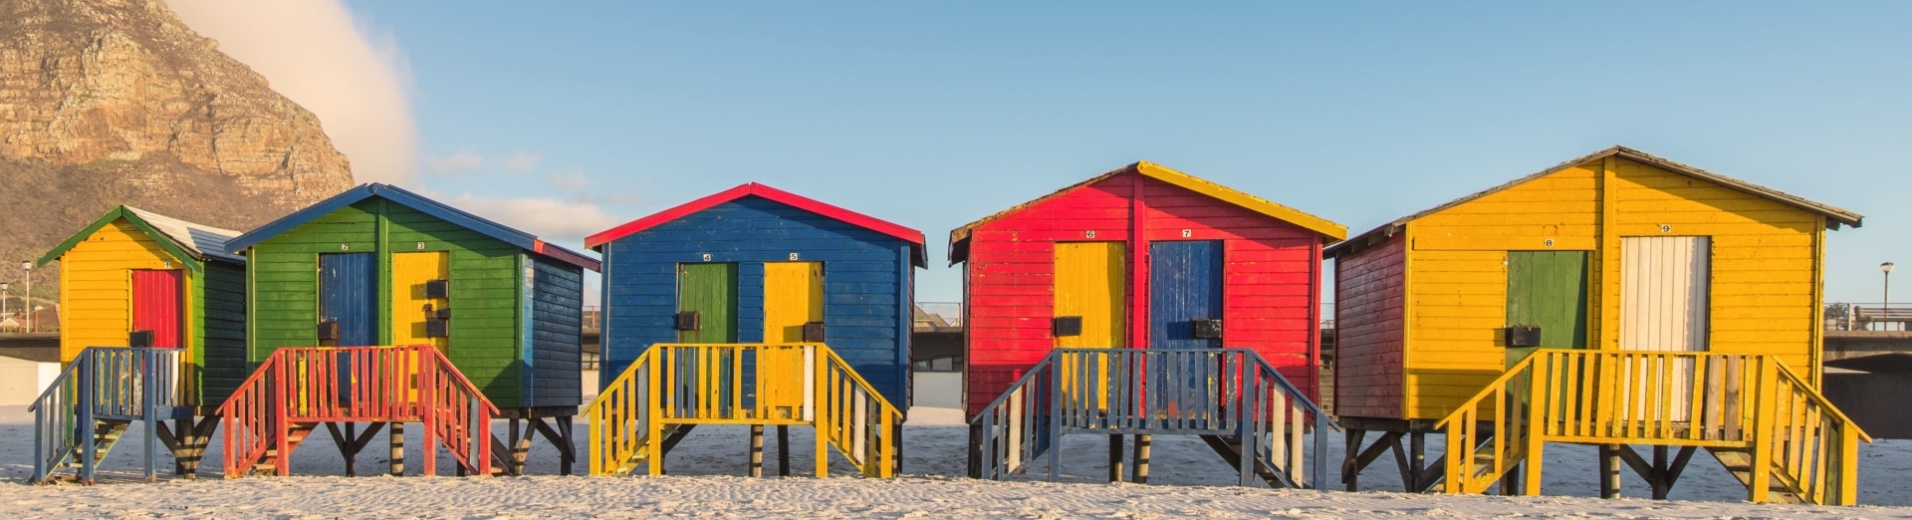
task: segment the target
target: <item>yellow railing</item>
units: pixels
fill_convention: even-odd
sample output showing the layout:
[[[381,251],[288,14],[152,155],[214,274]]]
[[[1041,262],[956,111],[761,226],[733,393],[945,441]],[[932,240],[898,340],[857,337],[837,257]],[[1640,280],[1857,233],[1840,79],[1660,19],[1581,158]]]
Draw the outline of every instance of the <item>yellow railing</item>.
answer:
[[[1544,443],[1643,444],[1749,451],[1750,455],[1749,500],[1766,502],[1772,478],[1805,502],[1851,504],[1856,498],[1857,441],[1871,439],[1775,356],[1686,352],[1539,350],[1512,368],[1435,426],[1447,432],[1446,492],[1481,493],[1525,461],[1525,493],[1538,494]]]
[[[663,457],[663,438],[676,426],[708,424],[755,425],[806,425],[816,428],[816,470],[819,477],[828,475],[827,445],[834,446],[866,476],[891,477],[894,471],[902,414],[827,346],[819,343],[793,344],[658,344],[651,347],[605,388],[586,409],[590,440],[590,468],[593,475],[625,475],[640,465]],[[660,474],[663,466],[651,462],[650,473]]]

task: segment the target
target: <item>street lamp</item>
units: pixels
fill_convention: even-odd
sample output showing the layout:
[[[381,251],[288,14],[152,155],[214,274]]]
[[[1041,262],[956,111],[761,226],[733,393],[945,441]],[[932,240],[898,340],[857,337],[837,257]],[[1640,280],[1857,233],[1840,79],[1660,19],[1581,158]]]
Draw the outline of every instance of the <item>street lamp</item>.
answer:
[[[1880,264],[1880,268],[1884,276],[1884,280],[1881,309],[1883,315],[1889,307],[1889,275],[1895,265],[1891,262],[1884,262]]]
[[[6,309],[6,302],[8,294],[9,283],[5,282],[0,282],[0,321],[4,321],[8,313]]]
[[[33,312],[31,302],[31,273],[33,265],[31,260],[25,260],[21,262],[22,268],[25,272],[25,283],[23,304],[25,332],[29,333],[33,332]]]

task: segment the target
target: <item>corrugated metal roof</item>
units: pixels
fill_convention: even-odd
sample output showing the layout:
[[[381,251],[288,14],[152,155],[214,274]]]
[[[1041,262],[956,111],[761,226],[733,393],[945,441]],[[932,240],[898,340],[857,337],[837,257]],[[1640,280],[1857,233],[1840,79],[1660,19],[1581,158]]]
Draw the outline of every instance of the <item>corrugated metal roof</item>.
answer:
[[[348,190],[233,238],[225,244],[225,250],[235,254],[260,242],[331,212],[369,198],[380,197],[532,252],[562,262],[594,271],[600,270],[601,262],[576,252],[547,242],[534,235],[518,230],[395,186],[381,183],[367,183]]]
[[[1353,247],[1361,247],[1371,235],[1394,233],[1411,222],[1435,213],[1589,162],[1617,156],[1645,163],[1674,173],[1696,178],[1769,200],[1828,217],[1830,228],[1841,224],[1857,227],[1862,226],[1863,215],[1830,205],[1816,202],[1771,188],[1708,171],[1624,146],[1617,145],[1600,151],[1564,162],[1547,169],[1448,202],[1395,220],[1365,232],[1347,241],[1325,249],[1324,256],[1332,257]]]
[[[968,241],[972,232],[981,226],[1072,191],[1124,173],[1133,173],[1158,180],[1269,216],[1321,234],[1328,244],[1337,242],[1346,237],[1346,227],[1332,221],[1251,195],[1149,161],[1140,161],[1065,187],[1043,196],[1014,206],[965,225],[951,231],[949,256],[950,264],[966,261]]]
[[[214,258],[243,263],[245,258],[227,252],[225,248],[226,242],[242,233],[236,231],[194,223],[129,206],[122,206],[125,210],[138,218],[200,259]]]

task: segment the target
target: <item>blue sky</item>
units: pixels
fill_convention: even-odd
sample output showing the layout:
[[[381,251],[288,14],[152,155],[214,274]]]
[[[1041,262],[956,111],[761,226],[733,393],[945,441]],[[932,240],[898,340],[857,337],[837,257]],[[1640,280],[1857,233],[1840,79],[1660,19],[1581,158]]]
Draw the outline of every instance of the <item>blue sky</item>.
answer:
[[[417,141],[416,184],[432,193],[474,200],[544,199],[561,207],[522,211],[531,226],[577,248],[588,228],[636,218],[743,182],[762,182],[919,229],[928,236],[932,268],[918,273],[918,301],[960,300],[960,271],[943,266],[948,229],[1137,159],[1150,160],[1343,223],[1355,232],[1611,145],[1621,144],[1866,214],[1866,226],[1832,233],[1827,273],[1828,300],[1878,301],[1880,261],[1912,261],[1912,176],[1905,172],[1912,131],[1912,3],[1678,3],[1400,2],[1147,4],[1115,2],[683,2],[669,3],[351,2],[351,16],[401,54]]]

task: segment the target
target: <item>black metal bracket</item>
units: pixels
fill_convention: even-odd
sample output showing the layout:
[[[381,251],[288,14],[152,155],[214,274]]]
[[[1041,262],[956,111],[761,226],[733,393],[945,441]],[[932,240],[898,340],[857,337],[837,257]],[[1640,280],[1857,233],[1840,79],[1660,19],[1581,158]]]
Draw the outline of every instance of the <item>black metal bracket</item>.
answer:
[[[1057,337],[1068,336],[1078,336],[1082,334],[1083,317],[1079,316],[1060,316],[1052,318],[1052,334]]]

